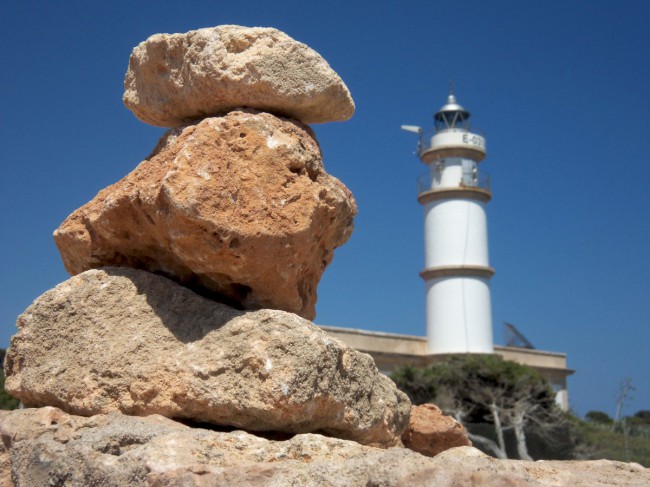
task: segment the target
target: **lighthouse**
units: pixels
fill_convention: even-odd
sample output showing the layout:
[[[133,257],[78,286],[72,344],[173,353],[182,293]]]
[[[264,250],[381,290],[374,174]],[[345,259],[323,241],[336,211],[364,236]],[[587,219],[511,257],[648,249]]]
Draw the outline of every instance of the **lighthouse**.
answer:
[[[402,129],[419,134],[418,156],[428,169],[418,180],[418,200],[424,209],[425,266],[420,274],[426,285],[426,312],[428,349],[431,354],[477,353],[493,353],[492,320],[489,282],[495,271],[489,266],[488,251],[486,206],[491,197],[488,175],[479,170],[479,164],[486,156],[485,138],[470,128],[470,113],[457,102],[452,86],[446,102],[434,115],[434,127],[432,133],[424,133],[420,127],[405,125]]]

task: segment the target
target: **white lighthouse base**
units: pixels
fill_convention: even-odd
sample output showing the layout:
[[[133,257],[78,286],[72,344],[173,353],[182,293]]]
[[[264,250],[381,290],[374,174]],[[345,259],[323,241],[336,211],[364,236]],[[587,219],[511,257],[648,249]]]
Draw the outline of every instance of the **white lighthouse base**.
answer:
[[[429,354],[481,353],[490,354],[494,352],[493,345],[490,292],[487,278],[462,276],[441,277],[427,280],[426,289],[427,337]]]

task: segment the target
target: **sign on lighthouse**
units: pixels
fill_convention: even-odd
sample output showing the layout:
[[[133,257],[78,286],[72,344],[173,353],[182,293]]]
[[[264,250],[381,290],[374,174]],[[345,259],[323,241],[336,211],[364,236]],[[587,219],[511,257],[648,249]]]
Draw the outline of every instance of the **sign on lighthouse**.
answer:
[[[488,176],[477,168],[486,155],[485,138],[470,129],[470,113],[458,104],[452,89],[444,106],[434,114],[434,128],[432,133],[424,133],[420,127],[405,125],[402,129],[419,134],[418,157],[429,169],[418,180],[418,200],[424,207],[425,268],[420,273],[426,284],[426,310],[428,349],[433,354],[472,353],[493,353],[492,323],[489,281],[495,271],[489,266],[488,251],[486,205],[491,198]]]

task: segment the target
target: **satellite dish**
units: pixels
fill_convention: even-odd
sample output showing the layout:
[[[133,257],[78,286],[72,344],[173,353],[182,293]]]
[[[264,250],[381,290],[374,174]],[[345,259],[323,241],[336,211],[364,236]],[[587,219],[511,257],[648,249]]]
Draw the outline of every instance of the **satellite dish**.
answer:
[[[506,346],[512,347],[523,348],[534,350],[535,348],[532,344],[514,325],[507,322],[504,322],[505,333],[504,333],[506,340]]]

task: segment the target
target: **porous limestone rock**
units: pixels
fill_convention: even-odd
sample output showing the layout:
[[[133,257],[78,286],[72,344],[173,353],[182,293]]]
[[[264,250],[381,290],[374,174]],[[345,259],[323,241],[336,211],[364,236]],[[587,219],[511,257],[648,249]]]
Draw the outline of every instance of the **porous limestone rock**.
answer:
[[[319,123],[348,120],[354,113],[354,103],[345,84],[320,55],[304,44],[273,28],[252,28],[230,25],[195,30],[182,34],[155,34],[133,49],[124,83],[124,103],[140,120],[153,125],[172,127],[183,125],[191,121],[222,114],[239,107],[247,107],[291,117],[306,123]]]
[[[330,438],[316,434],[301,434],[282,441],[269,440],[241,431],[226,432],[187,427],[158,416],[143,418],[125,416],[115,413],[87,418],[69,415],[50,407],[12,411],[0,416],[0,469],[0,478],[9,478],[8,486],[64,485],[68,487],[85,487],[90,485],[123,486],[238,486],[365,487],[370,486],[479,487],[571,487],[638,486],[650,484],[650,470],[639,465],[608,461],[568,462],[553,461],[530,462],[489,458],[471,447],[452,448],[431,459],[404,448],[379,449],[344,440]]]
[[[425,404],[412,407],[408,427],[401,437],[404,446],[424,455],[432,457],[450,448],[464,446],[473,446],[464,427],[452,417],[443,414],[439,407],[433,404]]]
[[[501,460],[486,455],[472,447],[465,446],[446,450],[430,460],[435,464],[430,468],[412,472],[395,483],[396,487],[557,487],[637,487],[650,484],[650,470],[636,463],[628,463],[606,460],[582,461],[541,461]]]
[[[129,266],[163,274],[203,294],[250,309],[273,308],[296,313],[308,319],[314,318],[317,285],[325,268],[331,261],[334,249],[347,241],[353,229],[356,204],[349,190],[339,181],[324,171],[320,149],[311,129],[298,122],[263,113],[249,112],[230,112],[227,116],[206,119],[195,125],[169,131],[151,155],[123,179],[99,192],[95,198],[68,217],[53,234],[67,270],[73,275],[92,268],[107,266]]]
[[[161,276],[130,268],[108,268],[81,273],[40,296],[18,319],[19,333],[13,337],[6,357],[6,390],[28,406],[54,406],[71,413],[85,416],[115,411],[138,416],[154,414],[258,431],[298,433],[318,432],[363,443],[387,446],[396,443],[409,422],[410,400],[386,377],[379,373],[372,358],[326,335],[324,331],[296,315],[276,310],[240,311],[202,297]]]

